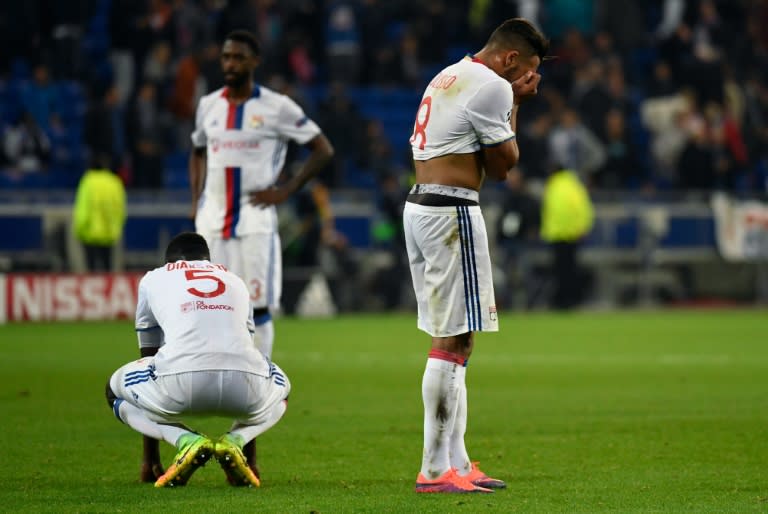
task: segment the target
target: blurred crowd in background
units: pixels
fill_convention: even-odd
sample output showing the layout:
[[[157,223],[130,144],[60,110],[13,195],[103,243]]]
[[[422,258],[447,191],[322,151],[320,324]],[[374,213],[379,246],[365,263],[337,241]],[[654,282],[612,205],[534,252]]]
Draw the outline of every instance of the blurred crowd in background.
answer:
[[[264,47],[258,81],[294,97],[322,126],[337,149],[337,161],[324,176],[330,187],[375,187],[393,177],[402,182],[410,172],[408,140],[418,99],[426,82],[438,69],[481,47],[491,30],[503,19],[521,15],[534,21],[553,41],[552,58],[542,66],[543,81],[539,97],[520,110],[521,169],[527,179],[544,177],[553,165],[576,169],[592,189],[723,189],[745,192],[766,191],[768,148],[768,1],[759,0],[344,0],[33,0],[8,3],[0,14],[0,121],[2,128],[3,187],[73,185],[94,155],[109,156],[110,166],[119,171],[129,188],[184,187],[183,169],[198,98],[222,85],[217,54],[224,35],[235,27],[254,30]]]

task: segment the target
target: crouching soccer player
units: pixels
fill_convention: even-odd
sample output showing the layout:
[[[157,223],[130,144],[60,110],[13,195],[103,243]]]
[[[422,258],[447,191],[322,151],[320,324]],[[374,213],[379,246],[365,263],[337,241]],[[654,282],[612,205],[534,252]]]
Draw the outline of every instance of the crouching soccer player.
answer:
[[[106,397],[117,418],[142,434],[174,445],[179,450],[171,465],[155,482],[156,487],[185,485],[194,471],[213,457],[217,459],[231,484],[259,487],[260,480],[244,456],[242,447],[276,424],[285,412],[291,385],[284,373],[261,353],[254,342],[249,294],[244,282],[221,265],[211,263],[207,243],[201,235],[187,232],[177,236],[167,245],[165,265],[147,273],[139,283],[136,325],[141,349],[157,349],[155,354],[127,364],[116,371],[107,384]],[[215,441],[185,426],[180,418],[188,413],[235,417],[231,430]]]

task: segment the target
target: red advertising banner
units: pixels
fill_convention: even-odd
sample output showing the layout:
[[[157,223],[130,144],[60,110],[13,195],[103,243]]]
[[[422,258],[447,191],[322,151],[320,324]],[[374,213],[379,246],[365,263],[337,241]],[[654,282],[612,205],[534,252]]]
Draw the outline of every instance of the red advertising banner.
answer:
[[[24,273],[0,275],[0,322],[37,321],[130,319],[135,315],[138,285],[143,273],[107,273],[89,274]]]

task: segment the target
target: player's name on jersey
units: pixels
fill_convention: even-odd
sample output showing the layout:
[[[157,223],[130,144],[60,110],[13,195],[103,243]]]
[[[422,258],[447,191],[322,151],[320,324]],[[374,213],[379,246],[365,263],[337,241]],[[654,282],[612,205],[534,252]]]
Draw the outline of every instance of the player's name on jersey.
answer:
[[[452,75],[440,73],[429,83],[429,86],[436,89],[441,89],[446,90],[451,87],[457,79],[457,75]]]
[[[167,263],[165,267],[166,271],[171,271],[179,269],[196,269],[211,270],[216,269],[224,271],[228,271],[226,267],[220,264],[215,264],[204,262],[177,261],[172,263]]]

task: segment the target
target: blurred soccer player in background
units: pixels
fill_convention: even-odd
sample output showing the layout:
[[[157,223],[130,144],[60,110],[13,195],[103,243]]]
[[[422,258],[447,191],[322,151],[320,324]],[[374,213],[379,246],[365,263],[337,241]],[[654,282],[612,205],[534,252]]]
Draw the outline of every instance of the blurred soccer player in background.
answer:
[[[194,471],[215,455],[232,485],[259,486],[260,482],[242,452],[243,445],[276,424],[285,413],[290,384],[283,372],[264,355],[255,344],[249,294],[243,280],[219,264],[211,262],[207,243],[199,234],[188,232],[176,236],[168,245],[164,265],[147,273],[139,283],[136,316],[136,328],[143,357],[120,368],[111,376],[106,389],[107,399],[118,419],[146,436],[167,441],[179,450],[173,462],[155,482],[156,487],[185,485]],[[235,420],[231,429],[215,442],[185,426],[181,417],[188,414],[233,416]]]
[[[407,198],[403,219],[407,249],[418,306],[418,327],[433,337],[422,384],[424,411],[424,445],[422,465],[416,483],[416,493],[487,493],[507,486],[503,481],[487,477],[469,458],[464,440],[467,424],[466,366],[473,347],[473,333],[477,331],[498,331],[498,324],[485,223],[479,205],[479,191],[486,176],[502,182],[518,161],[519,151],[515,137],[518,104],[537,93],[540,77],[537,70],[549,47],[548,40],[526,20],[518,18],[505,21],[492,34],[481,50],[442,70],[428,85],[418,109],[411,141],[417,181]]]

